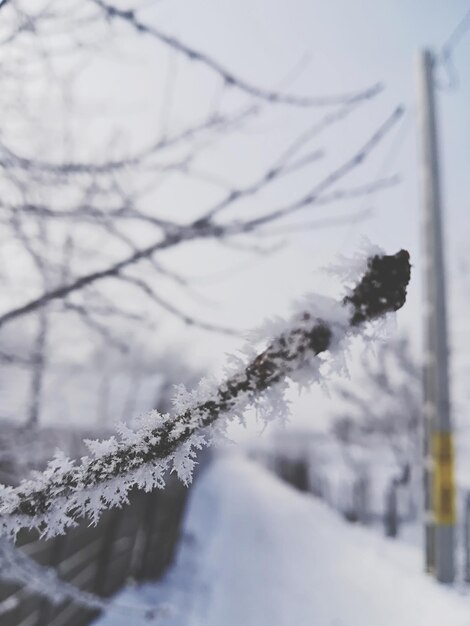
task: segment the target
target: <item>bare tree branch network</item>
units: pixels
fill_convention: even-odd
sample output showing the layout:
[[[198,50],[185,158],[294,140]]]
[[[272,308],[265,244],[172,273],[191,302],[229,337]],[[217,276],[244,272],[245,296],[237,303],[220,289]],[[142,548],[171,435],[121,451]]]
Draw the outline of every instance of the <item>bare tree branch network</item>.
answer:
[[[395,186],[400,178],[394,173],[373,177],[369,168],[393,136],[404,114],[401,106],[369,125],[368,135],[349,146],[339,145],[334,135],[377,104],[383,90],[380,84],[322,95],[313,82],[312,93],[297,93],[282,76],[275,88],[243,78],[243,72],[222,62],[208,49],[198,48],[160,28],[158,15],[139,3],[102,0],[24,0],[20,2],[0,1],[0,225],[2,301],[0,307],[0,359],[3,387],[11,390],[2,408],[4,416],[33,431],[49,419],[81,420],[80,410],[92,415],[99,429],[117,417],[129,417],[159,404],[158,390],[175,382],[159,357],[158,329],[169,317],[192,329],[239,338],[243,329],[223,321],[191,275],[191,264],[176,268],[172,256],[201,245],[242,255],[273,255],[297,233],[367,219],[369,211],[346,208],[338,215],[337,204],[372,198]],[[151,49],[162,65],[158,97],[153,93],[144,130],[134,114],[124,117],[119,106],[127,107],[126,62],[133,63],[127,44],[134,50]],[[288,128],[273,139],[273,148],[257,159],[251,153],[264,123],[273,121]],[[99,77],[118,71],[117,98],[108,97],[107,86],[89,78],[100,63],[105,67]],[[188,103],[186,86],[195,77],[200,88],[194,102]],[[233,163],[234,154],[239,164],[250,163],[240,174]],[[155,65],[144,66],[143,76],[153,76]],[[129,390],[113,381],[126,376]],[[80,363],[74,355],[78,347],[86,354]]]

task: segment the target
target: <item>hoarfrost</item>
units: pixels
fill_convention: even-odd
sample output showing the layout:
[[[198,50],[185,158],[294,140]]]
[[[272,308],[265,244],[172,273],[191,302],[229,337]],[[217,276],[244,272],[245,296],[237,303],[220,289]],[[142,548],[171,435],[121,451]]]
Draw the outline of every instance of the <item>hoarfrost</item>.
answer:
[[[86,516],[95,524],[105,509],[126,504],[128,491],[135,485],[147,490],[164,487],[166,473],[173,470],[186,485],[191,481],[196,462],[196,452],[204,446],[215,443],[225,436],[227,426],[234,420],[243,423],[246,410],[253,407],[264,424],[278,418],[284,422],[288,419],[288,403],[285,398],[288,378],[302,388],[328,380],[333,374],[348,375],[346,356],[351,342],[364,327],[352,322],[354,311],[351,297],[348,304],[316,295],[309,295],[297,301],[291,319],[274,318],[248,337],[247,344],[239,354],[228,359],[223,382],[219,383],[213,378],[205,378],[193,389],[188,390],[182,385],[176,386],[173,404],[177,417],[152,411],[129,424],[118,424],[116,435],[104,441],[86,441],[92,458],[84,457],[77,463],[58,452],[42,473],[35,473],[16,488],[0,487],[0,533],[14,537],[20,528],[36,528],[48,537],[63,533],[78,517]],[[358,256],[347,261],[348,279],[368,266],[366,256]],[[397,308],[405,302],[407,268],[405,264],[403,275],[403,292],[398,299]],[[395,256],[398,262],[407,263],[410,256],[402,251]],[[391,309],[383,305],[381,296],[381,315]],[[260,353],[255,350],[256,342],[263,345]],[[375,325],[372,332],[380,332],[380,326]],[[396,306],[393,298],[389,307]],[[354,306],[365,306],[359,301]]]

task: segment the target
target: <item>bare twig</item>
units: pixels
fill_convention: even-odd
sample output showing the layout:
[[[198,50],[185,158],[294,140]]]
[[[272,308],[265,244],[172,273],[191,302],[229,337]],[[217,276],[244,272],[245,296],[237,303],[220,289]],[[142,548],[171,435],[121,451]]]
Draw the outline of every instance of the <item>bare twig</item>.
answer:
[[[36,171],[63,176],[71,176],[89,174],[97,175],[110,173],[115,171],[137,166],[156,154],[194,139],[200,135],[209,131],[225,131],[239,124],[256,111],[256,107],[250,106],[231,116],[214,115],[200,123],[185,129],[169,137],[162,137],[146,148],[129,157],[115,160],[108,160],[102,163],[90,162],[76,162],[54,163],[26,157],[20,155],[4,144],[0,144],[0,165],[5,168],[12,167],[24,169],[29,172]],[[178,164],[163,164],[159,167],[167,170],[178,166]]]
[[[187,325],[192,326],[213,332],[216,332],[230,336],[240,336],[240,332],[234,329],[203,321],[187,314],[163,298],[152,289],[148,282],[135,277],[120,273],[118,277],[119,279],[136,287],[154,302]]]
[[[374,148],[377,146],[396,124],[403,114],[404,110],[400,105],[391,115],[359,150],[353,156],[331,172],[327,176],[314,186],[310,192],[295,202],[287,206],[271,212],[261,217],[256,218],[244,224],[245,232],[279,219],[296,212],[305,207],[314,204],[320,199],[322,194],[340,180],[360,165]]]
[[[379,83],[361,92],[331,96],[317,97],[303,97],[262,89],[243,80],[228,70],[207,54],[194,49],[175,37],[164,33],[155,27],[144,23],[137,16],[135,10],[129,9],[123,10],[102,0],[92,0],[106,15],[110,19],[117,19],[126,23],[139,33],[148,35],[181,54],[192,62],[202,64],[221,78],[226,85],[235,87],[249,95],[273,104],[283,104],[304,107],[315,107],[336,106],[368,99],[375,96],[382,88]]]

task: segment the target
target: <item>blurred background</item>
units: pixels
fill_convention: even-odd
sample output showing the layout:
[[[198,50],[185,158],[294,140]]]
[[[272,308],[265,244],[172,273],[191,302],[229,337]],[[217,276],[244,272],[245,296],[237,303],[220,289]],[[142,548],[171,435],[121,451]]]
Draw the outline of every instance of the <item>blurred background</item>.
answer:
[[[402,248],[409,250],[413,267],[407,305],[389,322],[376,343],[357,339],[347,359],[348,377],[330,376],[325,389],[290,390],[291,416],[288,426],[266,425],[250,412],[247,429],[234,425],[229,435],[248,458],[295,488],[313,494],[348,523],[360,523],[422,552],[422,450],[423,258],[418,141],[417,52],[427,46],[436,56],[435,76],[443,192],[443,237],[445,250],[452,419],[455,429],[457,492],[462,509],[470,479],[469,450],[470,282],[468,275],[468,172],[470,153],[468,2],[348,0],[275,2],[249,0],[144,0],[140,2],[109,0],[0,0],[0,470],[3,483],[17,484],[30,469],[43,467],[58,446],[76,459],[86,452],[82,439],[108,436],[117,421],[128,421],[152,409],[171,413],[174,385],[194,386],[204,375],[221,375],[228,354],[238,353],[248,331],[277,316],[288,316],[292,303],[311,291],[340,299],[344,293],[343,279],[326,269],[345,264],[373,244],[392,254]],[[126,580],[161,576],[172,557],[150,572],[139,560],[143,547],[133,547],[134,565],[106,590],[107,596]],[[231,619],[261,625],[310,623],[319,613],[299,612],[295,620],[277,615],[249,620],[231,608]],[[12,618],[12,624],[76,623],[40,610],[33,618]],[[232,623],[222,611],[200,622],[186,614],[181,623]],[[151,612],[138,618],[131,612],[126,623],[177,618]],[[356,624],[325,613],[318,624]],[[183,503],[166,526],[180,529]],[[162,603],[166,592],[145,592]],[[458,556],[463,580],[464,539]],[[381,624],[375,614],[360,623]],[[207,478],[201,498],[212,490]],[[236,465],[233,476],[249,471]]]

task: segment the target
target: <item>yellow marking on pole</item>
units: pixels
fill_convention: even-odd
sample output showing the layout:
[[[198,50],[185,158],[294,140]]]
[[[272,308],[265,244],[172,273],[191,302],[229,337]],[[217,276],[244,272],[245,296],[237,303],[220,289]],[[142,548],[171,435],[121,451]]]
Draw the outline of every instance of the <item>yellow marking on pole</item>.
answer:
[[[446,432],[435,432],[432,436],[432,453],[434,462],[433,473],[433,504],[434,520],[436,524],[443,525],[451,525],[455,523],[456,519],[455,489],[454,472],[454,461],[453,438],[452,433]]]

